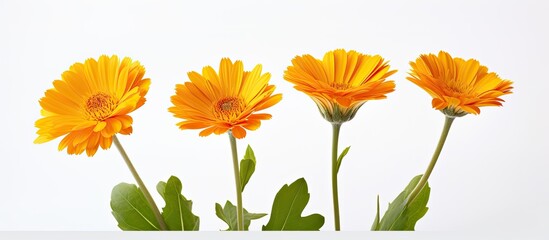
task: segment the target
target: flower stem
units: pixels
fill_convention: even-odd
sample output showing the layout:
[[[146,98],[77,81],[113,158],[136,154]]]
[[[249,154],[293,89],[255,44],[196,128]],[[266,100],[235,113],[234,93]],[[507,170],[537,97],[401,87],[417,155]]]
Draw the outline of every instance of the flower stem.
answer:
[[[235,181],[237,200],[237,223],[238,231],[243,231],[244,229],[243,215],[242,196],[242,189],[240,180],[240,176],[238,159],[236,143],[236,140],[232,133],[232,132],[229,131],[229,137],[231,146],[233,162]]]
[[[419,193],[427,183],[428,179],[431,174],[441,152],[449,132],[451,126],[454,120],[454,117],[450,117],[446,116],[444,126],[437,146],[430,162],[425,172],[418,183],[414,189],[410,194],[407,202],[411,202]]]
[[[339,134],[341,126],[341,123],[332,123],[333,128],[332,149],[332,182],[333,202],[334,212],[335,230],[340,232],[340,219],[339,211],[338,188],[338,180],[337,176],[338,172],[338,144]]]
[[[127,154],[123,148],[116,135],[113,135],[113,141],[118,150],[122,156],[129,169],[136,181],[139,187],[143,193],[145,198],[151,207],[154,215],[159,224],[161,230],[168,230],[165,222],[157,206],[149,192],[138,174],[135,168],[131,162]]]

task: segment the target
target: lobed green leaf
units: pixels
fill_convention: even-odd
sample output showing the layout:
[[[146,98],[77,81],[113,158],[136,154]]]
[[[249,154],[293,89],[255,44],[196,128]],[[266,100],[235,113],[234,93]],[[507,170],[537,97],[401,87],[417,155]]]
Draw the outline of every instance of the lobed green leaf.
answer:
[[[176,176],[171,176],[167,182],[159,182],[157,186],[157,190],[166,202],[166,204],[163,210],[162,215],[169,230],[176,230],[195,231],[199,229],[199,217],[198,217],[192,213],[192,201],[188,200],[181,194],[182,188],[181,182]]]
[[[282,187],[276,195],[274,200],[270,218],[268,223],[263,226],[262,230],[276,230],[280,231],[299,230],[319,230],[323,225],[325,220],[323,216],[319,214],[314,214],[303,217],[301,215],[309,200],[310,196],[305,178],[300,178],[288,186],[287,184]]]

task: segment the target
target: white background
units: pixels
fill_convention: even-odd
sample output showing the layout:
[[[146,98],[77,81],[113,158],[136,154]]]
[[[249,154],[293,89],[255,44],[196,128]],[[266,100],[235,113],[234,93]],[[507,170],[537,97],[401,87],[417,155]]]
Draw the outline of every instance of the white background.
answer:
[[[173,1],[0,1],[0,54],[2,129],[0,141],[0,230],[118,230],[109,205],[111,188],[120,182],[135,182],[116,150],[100,151],[93,157],[71,156],[56,150],[60,139],[39,146],[32,143],[36,136],[34,122],[40,117],[38,100],[71,64],[104,54],[132,57],[143,64],[152,83],[145,105],[132,114],[134,134],[119,138],[160,206],[164,204],[155,190],[156,183],[174,174],[183,181],[183,194],[194,201],[194,212],[201,217],[201,230],[224,230],[225,224],[214,215],[214,203],[236,202],[228,136],[200,138],[197,131],[181,131],[174,125],[178,121],[167,110],[175,84],[187,81],[186,73],[210,65],[217,67],[222,56],[243,60],[246,70],[261,62],[264,70],[272,73],[271,82],[284,97],[279,104],[266,111],[274,117],[238,143],[241,157],[247,144],[252,144],[258,159],[256,171],[244,193],[244,205],[249,211],[269,213],[274,196],[283,184],[305,176],[312,196],[304,214],[321,213],[326,217],[325,230],[333,230],[330,170],[331,127],[319,114],[314,103],[281,77],[295,55],[308,53],[321,58],[326,51],[341,48],[384,56],[398,72],[391,79],[396,81],[396,91],[388,95],[388,99],[366,103],[353,120],[343,126],[339,147],[352,146],[340,170],[340,199],[343,230],[368,230],[374,217],[376,194],[380,195],[383,210],[415,175],[424,172],[443,126],[443,114],[430,108],[431,97],[406,79],[409,63],[421,54],[446,50],[454,56],[475,58],[505,79],[514,81],[515,93],[503,97],[506,101],[503,108],[482,108],[481,115],[464,117],[455,121],[442,154],[430,180],[432,190],[428,213],[415,227],[419,230],[538,230],[549,226],[549,167],[547,113],[547,69],[549,65],[549,8],[546,3],[531,1],[253,1]],[[258,230],[269,221],[267,217],[252,223],[251,230]]]

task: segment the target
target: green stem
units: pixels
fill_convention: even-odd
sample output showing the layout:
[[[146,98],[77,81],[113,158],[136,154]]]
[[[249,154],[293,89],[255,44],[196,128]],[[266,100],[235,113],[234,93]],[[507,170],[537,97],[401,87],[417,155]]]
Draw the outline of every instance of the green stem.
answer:
[[[143,193],[153,212],[155,217],[159,224],[161,230],[168,230],[165,222],[157,206],[149,192],[138,174],[136,170],[122,146],[116,135],[113,135],[113,141],[118,150],[122,156],[129,169],[136,181],[139,187]]]
[[[240,180],[240,176],[238,159],[236,143],[236,140],[231,131],[229,131],[229,137],[231,146],[233,162],[235,181],[237,200],[237,224],[239,232],[244,230],[243,214],[242,197],[242,189]]]
[[[418,183],[414,189],[410,194],[408,198],[408,202],[411,202],[419,193],[427,183],[428,179],[432,172],[436,163],[441,152],[449,132],[451,126],[454,120],[454,117],[450,117],[446,116],[444,126],[437,146],[428,167]]]
[[[335,230],[340,232],[340,219],[339,211],[338,188],[338,180],[337,176],[338,172],[338,144],[339,134],[341,126],[341,123],[332,123],[333,128],[332,149],[332,182],[333,202],[334,212]]]

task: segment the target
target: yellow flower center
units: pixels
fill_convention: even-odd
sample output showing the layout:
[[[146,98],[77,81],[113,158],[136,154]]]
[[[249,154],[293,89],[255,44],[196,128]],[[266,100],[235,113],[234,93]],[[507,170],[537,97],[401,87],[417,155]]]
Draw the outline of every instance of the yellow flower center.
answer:
[[[215,104],[214,109],[214,114],[217,119],[224,120],[229,120],[237,118],[239,114],[243,111],[244,105],[242,100],[238,98],[234,97],[227,97],[220,100]]]
[[[86,114],[90,120],[102,121],[103,120],[110,116],[113,111],[116,107],[116,103],[112,96],[105,93],[100,92],[93,95],[87,99],[85,108]]]

